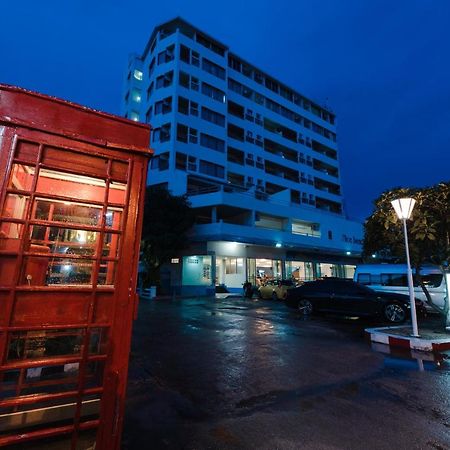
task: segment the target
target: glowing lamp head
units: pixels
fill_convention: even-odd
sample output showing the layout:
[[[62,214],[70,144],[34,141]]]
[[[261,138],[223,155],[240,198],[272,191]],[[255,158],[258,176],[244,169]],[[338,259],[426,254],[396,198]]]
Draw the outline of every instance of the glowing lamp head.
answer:
[[[414,207],[416,202],[415,199],[411,198],[402,198],[391,201],[391,203],[396,213],[398,218],[402,220],[404,219],[406,220],[410,218]]]

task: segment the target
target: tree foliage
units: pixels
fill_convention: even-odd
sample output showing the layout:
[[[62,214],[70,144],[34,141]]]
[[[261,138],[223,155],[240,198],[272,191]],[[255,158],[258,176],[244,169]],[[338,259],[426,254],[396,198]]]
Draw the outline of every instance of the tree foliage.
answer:
[[[392,200],[404,197],[413,197],[416,201],[411,219],[408,223],[408,235],[411,264],[416,270],[417,277],[431,306],[433,306],[431,299],[425,287],[421,282],[420,271],[421,266],[426,263],[448,266],[450,258],[450,182],[443,182],[431,187],[419,189],[395,188],[383,193],[374,202],[375,210],[365,223],[365,233],[363,247],[363,257],[368,258],[375,253],[382,260],[394,262],[405,262],[405,254],[404,237],[402,223],[397,217],[391,204]],[[446,316],[448,312],[448,301],[446,311],[442,311]]]
[[[363,251],[365,258],[376,252],[381,258],[395,262],[404,261],[405,253],[403,231],[401,222],[397,217],[391,205],[392,200],[404,197],[412,197],[417,201],[411,218],[408,224],[408,232],[411,262],[414,267],[419,267],[425,263],[431,263],[441,265],[447,265],[450,259],[450,182],[438,184],[428,188],[419,189],[397,188],[385,192],[374,202],[375,210],[365,223],[365,233]]]
[[[144,285],[154,284],[159,285],[159,269],[165,263],[169,262],[171,258],[178,255],[180,251],[186,248],[189,242],[188,236],[188,232],[194,223],[194,213],[186,196],[174,196],[166,188],[157,188],[147,187],[144,210],[144,219],[142,232],[141,255],[141,260],[145,267],[146,271],[144,278]]]

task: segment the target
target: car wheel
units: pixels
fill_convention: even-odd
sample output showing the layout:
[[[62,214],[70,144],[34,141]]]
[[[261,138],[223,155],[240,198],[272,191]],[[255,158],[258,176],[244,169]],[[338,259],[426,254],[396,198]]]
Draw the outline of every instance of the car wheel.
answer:
[[[313,307],[312,302],[306,299],[301,299],[298,304],[298,310],[301,314],[305,315],[309,315],[312,314],[313,310]]]
[[[261,291],[258,290],[258,297],[259,299],[263,299],[263,297]]]
[[[387,305],[384,307],[384,315],[387,320],[392,323],[401,323],[405,321],[406,317],[406,309],[401,305],[396,303],[392,303]]]
[[[272,300],[277,301],[278,301],[278,296],[276,292],[273,292],[272,295]]]

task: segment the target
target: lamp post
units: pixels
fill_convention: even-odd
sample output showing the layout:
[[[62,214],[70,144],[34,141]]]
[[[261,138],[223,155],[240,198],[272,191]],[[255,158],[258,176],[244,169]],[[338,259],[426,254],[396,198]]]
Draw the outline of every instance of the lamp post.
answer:
[[[414,198],[403,198],[390,201],[399,219],[402,220],[405,240],[405,247],[407,263],[407,275],[409,292],[412,324],[413,331],[412,336],[415,337],[419,337],[416,312],[414,293],[412,272],[411,268],[409,251],[407,229],[406,222],[410,217],[416,202]]]

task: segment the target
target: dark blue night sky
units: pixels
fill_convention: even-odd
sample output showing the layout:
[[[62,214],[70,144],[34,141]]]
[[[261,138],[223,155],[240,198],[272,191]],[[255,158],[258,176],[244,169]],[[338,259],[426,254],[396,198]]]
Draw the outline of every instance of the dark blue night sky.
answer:
[[[1,50],[0,82],[16,85],[56,96],[119,115],[123,80],[129,52],[142,52],[154,26],[178,15],[230,47],[235,53],[321,104],[327,103],[337,114],[342,182],[347,211],[352,218],[363,219],[372,212],[372,201],[384,190],[399,186],[419,187],[450,180],[450,0],[323,0],[193,1],[58,0],[23,0],[2,6],[0,33]]]

